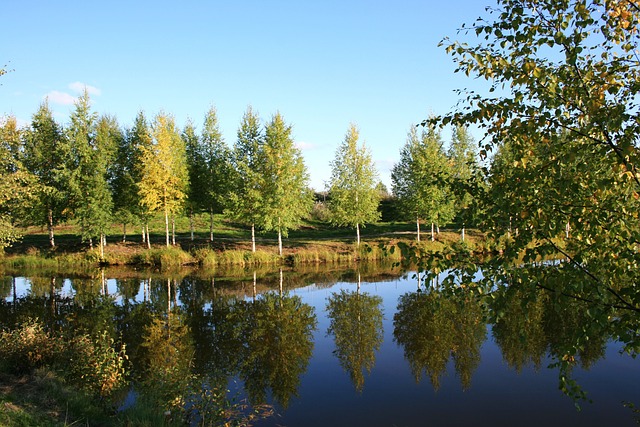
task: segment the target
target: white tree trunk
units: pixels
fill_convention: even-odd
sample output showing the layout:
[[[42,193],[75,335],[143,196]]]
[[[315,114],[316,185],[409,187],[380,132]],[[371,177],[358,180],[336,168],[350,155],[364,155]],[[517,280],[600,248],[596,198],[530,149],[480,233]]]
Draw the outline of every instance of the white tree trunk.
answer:
[[[168,248],[170,245],[169,223],[169,220],[168,211],[165,206],[165,213],[164,211],[165,221],[165,233],[166,247]]]
[[[281,224],[281,220],[282,219],[278,218],[278,241],[279,255],[281,258],[282,254],[282,239]]]
[[[213,209],[210,209],[210,236],[209,238],[210,242],[213,242],[213,238],[214,222],[214,218]]]
[[[464,241],[465,241],[465,227],[463,224],[461,232],[461,240]]]
[[[175,216],[172,215],[171,221],[172,225],[172,243],[175,247],[176,243],[175,224]]]
[[[49,237],[50,247],[55,248],[54,232],[53,225],[53,214],[52,209],[48,209],[47,216],[47,223],[48,227]]]
[[[167,297],[168,303],[168,309],[167,313],[170,314],[171,310],[171,280],[169,277],[167,280],[167,285],[168,299]],[[168,243],[168,235],[167,237],[167,245]]]
[[[253,300],[255,301],[257,294],[257,274],[255,270],[253,272]]]
[[[252,224],[251,229],[252,251],[254,254],[256,251],[255,231],[255,226],[256,225]]]
[[[126,242],[127,230],[127,224],[125,221],[123,224],[123,237],[122,242],[124,243]]]
[[[190,221],[190,240],[193,241],[194,241],[194,217],[193,208],[190,208],[190,213],[189,217]]]
[[[356,224],[357,238],[357,245],[359,248],[360,244],[360,229],[359,224]]]
[[[420,219],[418,216],[416,221],[417,231],[417,242],[420,242]]]
[[[148,224],[145,225],[146,233],[146,237],[147,245],[148,249],[151,249],[151,244],[150,239],[149,228]]]
[[[432,221],[431,226],[431,241],[434,241],[435,239],[435,225]]]

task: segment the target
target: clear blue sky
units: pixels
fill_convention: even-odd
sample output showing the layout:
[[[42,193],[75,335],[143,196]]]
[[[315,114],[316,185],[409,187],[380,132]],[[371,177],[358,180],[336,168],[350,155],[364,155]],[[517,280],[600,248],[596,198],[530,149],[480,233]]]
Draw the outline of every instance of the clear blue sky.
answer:
[[[74,98],[85,84],[89,88],[95,112],[115,115],[122,126],[130,127],[137,112],[143,110],[150,119],[161,110],[172,114],[181,128],[189,117],[200,128],[204,115],[211,105],[217,108],[221,131],[230,147],[235,142],[237,129],[248,104],[266,121],[278,110],[292,127],[294,139],[302,150],[314,189],[322,190],[330,175],[330,163],[351,122],[360,128],[361,138],[370,149],[383,183],[390,185],[390,169],[397,160],[409,128],[432,113],[439,114],[450,110],[458,101],[455,89],[472,88],[479,82],[453,73],[454,63],[437,44],[445,35],[457,40],[457,28],[485,14],[484,9],[493,0],[405,1],[343,0],[293,1],[85,1],[4,1],[0,18],[0,64],[13,71],[0,78],[0,115],[14,114],[21,123],[27,123],[46,95],[59,123],[67,125]]]

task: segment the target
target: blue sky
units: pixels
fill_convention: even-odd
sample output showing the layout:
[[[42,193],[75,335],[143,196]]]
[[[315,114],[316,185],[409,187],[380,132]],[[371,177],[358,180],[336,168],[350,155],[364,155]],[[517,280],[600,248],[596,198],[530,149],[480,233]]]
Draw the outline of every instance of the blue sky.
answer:
[[[457,29],[483,15],[485,6],[494,4],[492,0],[408,1],[341,0],[305,1],[108,1],[4,1],[0,23],[0,64],[13,71],[0,78],[0,115],[12,114],[26,124],[46,96],[60,123],[66,124],[76,96],[87,85],[95,112],[115,115],[122,126],[129,127],[138,111],[143,110],[149,119],[161,111],[172,113],[181,128],[189,117],[199,129],[208,108],[216,106],[221,130],[230,147],[235,141],[237,128],[248,105],[258,112],[264,123],[277,111],[293,126],[293,137],[303,153],[314,189],[322,190],[330,175],[330,163],[351,122],[359,126],[361,138],[370,149],[382,181],[390,186],[390,169],[397,160],[409,127],[430,115],[448,111],[459,101],[454,89],[472,88],[481,82],[452,73],[456,66],[437,43],[445,36],[458,40]]]

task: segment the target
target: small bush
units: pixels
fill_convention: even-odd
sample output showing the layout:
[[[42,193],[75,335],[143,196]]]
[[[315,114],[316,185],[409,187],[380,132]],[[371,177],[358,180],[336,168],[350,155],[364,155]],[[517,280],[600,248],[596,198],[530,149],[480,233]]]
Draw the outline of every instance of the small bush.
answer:
[[[77,336],[70,340],[58,363],[63,363],[64,374],[67,379],[90,393],[103,397],[107,397],[125,385],[125,370],[124,366],[126,357],[124,344],[118,352],[113,348],[114,342],[109,336],[108,332],[104,331],[94,338],[84,335]]]
[[[125,372],[124,365],[126,358],[124,347],[117,351],[113,347],[113,342],[105,331],[93,339],[86,335],[67,337],[46,332],[38,319],[30,319],[12,331],[0,333],[0,365],[3,372],[14,374],[29,374],[40,368],[49,368],[62,372],[66,380],[96,395],[106,397],[125,384]]]
[[[193,251],[193,256],[198,264],[202,267],[207,268],[213,268],[218,265],[218,258],[215,251],[209,248],[199,248]]]
[[[165,268],[172,267],[177,267],[193,263],[194,261],[193,257],[188,253],[177,247],[167,247],[169,248],[155,249],[150,249],[142,252],[133,257],[134,264],[161,266]]]
[[[11,373],[22,374],[31,372],[35,369],[52,364],[56,355],[59,354],[61,347],[61,342],[53,339],[51,335],[45,330],[40,322],[36,319],[30,319],[12,331],[0,333],[0,365],[3,371],[10,371]]]
[[[329,209],[325,203],[320,201],[316,201],[313,207],[310,215],[311,219],[324,222],[329,222],[331,218],[331,213]]]

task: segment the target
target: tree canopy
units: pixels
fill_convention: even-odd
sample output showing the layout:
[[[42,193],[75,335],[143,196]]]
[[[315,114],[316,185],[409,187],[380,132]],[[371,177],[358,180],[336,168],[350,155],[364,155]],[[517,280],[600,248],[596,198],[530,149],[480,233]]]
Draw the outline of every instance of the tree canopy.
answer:
[[[424,124],[476,126],[486,133],[480,155],[498,152],[488,176],[489,190],[484,199],[484,225],[497,237],[512,229],[502,254],[492,262],[497,272],[484,274],[514,289],[544,288],[557,301],[568,297],[592,303],[583,320],[590,327],[614,327],[630,352],[638,349],[637,314],[640,310],[639,276],[640,204],[639,142],[640,118],[640,60],[637,55],[639,40],[640,7],[633,1],[589,0],[538,1],[534,0],[498,0],[497,7],[488,9],[488,15],[465,29],[480,40],[476,43],[443,40],[444,44],[458,66],[456,71],[488,81],[488,93],[468,92],[455,111]],[[589,337],[586,333],[563,347],[564,356],[558,363],[562,368],[560,387],[570,395],[584,397],[566,375],[571,369],[571,361],[587,343]],[[559,253],[564,262],[540,267],[538,261]]]

